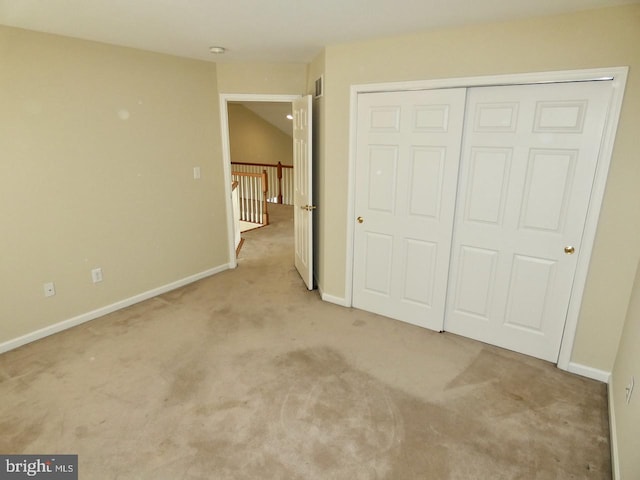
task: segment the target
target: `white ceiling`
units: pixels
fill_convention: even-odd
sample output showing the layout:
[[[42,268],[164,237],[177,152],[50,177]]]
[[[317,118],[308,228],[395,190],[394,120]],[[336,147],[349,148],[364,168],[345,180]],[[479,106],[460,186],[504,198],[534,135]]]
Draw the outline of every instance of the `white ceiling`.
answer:
[[[327,45],[451,26],[555,14],[608,6],[640,2],[640,0],[313,0],[0,0],[0,24],[210,61],[308,62]],[[214,44],[228,48],[228,54],[214,57],[207,49]]]

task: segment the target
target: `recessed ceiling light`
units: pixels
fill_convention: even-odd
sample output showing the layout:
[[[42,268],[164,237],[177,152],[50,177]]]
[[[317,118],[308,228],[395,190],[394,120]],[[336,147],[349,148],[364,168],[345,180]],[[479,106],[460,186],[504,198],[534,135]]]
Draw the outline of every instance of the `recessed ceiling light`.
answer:
[[[210,46],[209,49],[210,53],[217,54],[221,54],[225,53],[226,49],[224,47],[218,46]]]
[[[294,117],[290,114],[287,114],[286,117],[287,119],[292,120],[293,118]]]

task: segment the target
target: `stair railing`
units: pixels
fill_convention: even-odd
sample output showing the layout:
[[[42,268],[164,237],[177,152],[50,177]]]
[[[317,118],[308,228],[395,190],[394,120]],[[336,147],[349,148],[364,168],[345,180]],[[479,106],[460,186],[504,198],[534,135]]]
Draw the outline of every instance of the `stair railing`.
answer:
[[[232,169],[237,172],[260,173],[266,169],[268,176],[267,201],[271,203],[276,203],[289,205],[293,205],[293,167],[289,165],[282,165],[281,161],[277,165],[269,164],[250,163],[240,162],[231,162]]]
[[[237,183],[239,209],[240,213],[240,220],[263,225],[268,225],[269,221],[267,202],[268,176],[265,169],[260,173],[255,173],[236,171],[232,171],[232,181]]]

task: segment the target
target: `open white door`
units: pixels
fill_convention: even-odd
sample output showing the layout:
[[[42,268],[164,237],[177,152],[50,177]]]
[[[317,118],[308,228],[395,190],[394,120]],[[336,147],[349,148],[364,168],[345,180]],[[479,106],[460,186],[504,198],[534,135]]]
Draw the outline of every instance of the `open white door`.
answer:
[[[312,246],[313,234],[313,228],[312,213],[315,207],[312,203],[312,96],[308,95],[292,102],[293,122],[293,143],[294,187],[294,228],[295,250],[295,266],[309,290],[313,289],[313,250]]]

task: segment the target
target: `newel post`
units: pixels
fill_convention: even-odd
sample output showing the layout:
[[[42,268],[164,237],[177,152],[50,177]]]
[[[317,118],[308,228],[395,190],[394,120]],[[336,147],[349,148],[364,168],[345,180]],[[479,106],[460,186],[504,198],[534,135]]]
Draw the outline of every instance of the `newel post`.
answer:
[[[277,180],[278,188],[277,203],[281,204],[283,203],[282,186],[282,165],[280,161],[279,161],[277,165],[277,176],[278,182]]]
[[[268,206],[267,198],[268,184],[267,179],[268,181],[267,172],[265,168],[262,172],[262,192],[263,200],[262,198],[263,206],[262,225],[269,225],[268,214],[268,209],[267,204]]]

